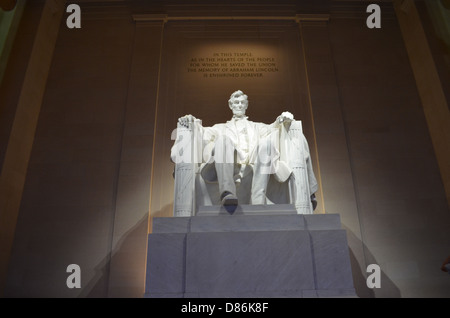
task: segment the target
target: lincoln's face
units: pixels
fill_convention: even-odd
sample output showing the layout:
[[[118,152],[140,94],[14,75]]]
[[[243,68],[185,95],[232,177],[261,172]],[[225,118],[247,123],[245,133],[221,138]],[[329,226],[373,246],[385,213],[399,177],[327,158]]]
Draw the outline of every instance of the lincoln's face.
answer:
[[[240,118],[246,115],[245,114],[245,113],[248,106],[248,101],[246,97],[247,96],[242,96],[232,99],[229,106],[233,113],[234,117],[236,117]]]

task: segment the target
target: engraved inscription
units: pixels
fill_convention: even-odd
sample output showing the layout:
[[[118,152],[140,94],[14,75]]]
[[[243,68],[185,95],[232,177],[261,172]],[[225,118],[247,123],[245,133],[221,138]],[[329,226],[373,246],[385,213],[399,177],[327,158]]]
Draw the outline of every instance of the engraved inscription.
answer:
[[[199,74],[206,78],[223,78],[227,77],[242,78],[253,78],[264,77],[265,74],[279,72],[279,67],[276,58],[272,56],[263,56],[250,52],[216,52],[209,56],[199,56],[191,57],[186,68],[187,73]]]

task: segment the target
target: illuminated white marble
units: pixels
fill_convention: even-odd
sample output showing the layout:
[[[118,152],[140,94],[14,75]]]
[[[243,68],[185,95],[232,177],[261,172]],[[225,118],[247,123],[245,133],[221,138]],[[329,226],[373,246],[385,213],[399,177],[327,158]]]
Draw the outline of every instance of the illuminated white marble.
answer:
[[[308,144],[303,133],[301,121],[295,119],[291,112],[284,112],[271,124],[267,124],[250,121],[245,114],[248,104],[247,96],[240,90],[232,93],[228,103],[233,115],[231,120],[208,127],[202,127],[202,121],[189,114],[179,118],[174,144],[171,151],[171,158],[175,165],[174,216],[190,216],[195,214],[199,206],[221,205],[224,194],[228,193],[237,198],[240,204],[294,204],[298,214],[312,214],[314,209],[313,198],[318,186],[312,167]]]

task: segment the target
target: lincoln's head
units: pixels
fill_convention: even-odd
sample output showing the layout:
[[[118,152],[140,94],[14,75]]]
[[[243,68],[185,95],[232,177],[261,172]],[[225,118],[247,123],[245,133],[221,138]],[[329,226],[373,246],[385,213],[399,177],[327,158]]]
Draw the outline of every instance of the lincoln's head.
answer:
[[[232,93],[228,102],[229,106],[233,113],[233,117],[241,118],[245,116],[246,109],[248,108],[248,97],[241,91],[239,90]]]

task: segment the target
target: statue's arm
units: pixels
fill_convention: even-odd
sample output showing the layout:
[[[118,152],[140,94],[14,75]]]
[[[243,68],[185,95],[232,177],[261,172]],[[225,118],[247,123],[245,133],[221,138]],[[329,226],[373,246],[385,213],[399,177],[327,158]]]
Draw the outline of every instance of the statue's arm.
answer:
[[[192,141],[196,142],[198,138],[195,138],[195,136],[202,136],[203,128],[200,120],[190,114],[180,117],[178,120],[178,127],[172,133],[171,139],[175,141],[171,149],[171,161],[175,163],[186,162],[187,159],[182,157],[185,152],[186,147],[192,147]]]
[[[287,122],[292,122],[294,119],[294,117],[292,113],[288,112],[284,112],[279,116],[277,117],[276,121],[277,121],[281,124]]]
[[[178,123],[184,127],[189,128],[190,124],[193,123],[194,123],[194,121],[198,119],[193,116],[194,115],[189,114],[184,116],[183,116],[178,119]]]
[[[281,127],[281,125],[286,123],[288,124],[294,121],[294,117],[292,113],[288,112],[284,112],[276,118],[275,122],[270,125],[271,128],[277,128]]]

